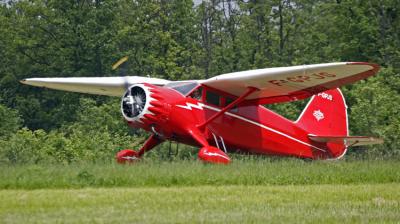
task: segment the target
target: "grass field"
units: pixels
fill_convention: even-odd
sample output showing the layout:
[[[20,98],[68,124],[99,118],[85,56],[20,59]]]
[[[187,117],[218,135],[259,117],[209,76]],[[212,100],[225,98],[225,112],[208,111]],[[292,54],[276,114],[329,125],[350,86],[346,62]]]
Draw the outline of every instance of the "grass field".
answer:
[[[363,185],[312,185],[278,186],[226,186],[170,187],[132,188],[102,188],[34,190],[0,190],[0,222],[5,223],[138,223],[253,223],[345,223],[376,222],[395,223],[400,222],[400,184],[365,184]]]
[[[238,160],[227,166],[203,164],[197,161],[179,161],[175,162],[155,161],[144,161],[137,164],[125,166],[112,163],[102,164],[43,165],[4,166],[0,166],[0,189],[36,189],[51,188],[55,189],[64,188],[99,187],[139,187],[182,186],[197,186],[210,185],[215,186],[238,185],[299,185],[322,184],[356,184],[379,183],[400,183],[400,162],[395,160],[339,161],[326,161],[306,162],[295,159],[283,159],[281,160]]]
[[[340,161],[334,162],[306,162],[299,160],[248,160],[238,161],[228,166],[205,165],[194,161],[167,162],[147,161],[138,164],[127,166],[112,164],[48,165],[0,166],[0,223],[180,223],[283,223],[361,223],[400,223],[400,162],[395,160]]]

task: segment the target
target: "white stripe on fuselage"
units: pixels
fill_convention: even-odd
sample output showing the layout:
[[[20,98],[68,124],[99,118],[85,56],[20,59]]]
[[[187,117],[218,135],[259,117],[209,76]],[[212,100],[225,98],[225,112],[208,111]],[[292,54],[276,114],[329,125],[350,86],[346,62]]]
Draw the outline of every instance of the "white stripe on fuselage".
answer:
[[[186,103],[186,106],[180,105],[175,105],[178,107],[190,110],[192,110],[192,108],[197,108],[195,109],[203,110],[203,106],[205,106],[204,104],[200,103],[194,104],[190,103]]]
[[[302,144],[313,148],[321,151],[326,152],[326,150],[320,148],[310,144],[302,141],[298,139],[272,128],[248,119],[244,117],[228,112],[225,112],[225,114],[230,116],[252,124],[275,133],[286,137],[292,140]],[[194,104],[190,103],[186,103],[187,106],[179,105],[175,105],[177,106],[185,109],[192,110],[192,108],[196,108],[202,110],[203,110],[203,107],[212,110],[213,110],[218,112],[222,110],[211,106],[200,103]]]

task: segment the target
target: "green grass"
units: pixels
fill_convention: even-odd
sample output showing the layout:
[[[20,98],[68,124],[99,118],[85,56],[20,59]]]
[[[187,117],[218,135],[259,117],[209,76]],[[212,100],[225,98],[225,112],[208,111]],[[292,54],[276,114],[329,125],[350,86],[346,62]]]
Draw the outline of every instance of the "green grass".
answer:
[[[7,223],[213,223],[367,223],[398,223],[400,219],[400,184],[331,185],[245,186],[218,186],[172,187],[126,188],[45,189],[37,190],[0,190],[0,223]]]
[[[137,164],[125,166],[112,163],[104,164],[43,165],[7,166],[0,166],[0,189],[28,189],[59,188],[108,187],[138,187],[181,186],[196,186],[211,185],[215,186],[236,185],[298,185],[321,184],[345,184],[400,183],[400,164],[397,160],[337,161],[326,161],[306,162],[299,160],[264,160],[236,161],[229,166],[217,165],[208,165],[195,161],[162,162],[150,161],[144,161]]]
[[[97,164],[37,165],[0,166],[0,223],[191,223],[350,223],[371,222],[400,223],[400,164],[398,160],[363,160],[321,161],[307,162],[295,159],[252,159],[236,160],[230,165],[209,165],[194,161],[183,161],[165,162],[154,160],[147,160],[131,165],[120,165],[112,163]]]

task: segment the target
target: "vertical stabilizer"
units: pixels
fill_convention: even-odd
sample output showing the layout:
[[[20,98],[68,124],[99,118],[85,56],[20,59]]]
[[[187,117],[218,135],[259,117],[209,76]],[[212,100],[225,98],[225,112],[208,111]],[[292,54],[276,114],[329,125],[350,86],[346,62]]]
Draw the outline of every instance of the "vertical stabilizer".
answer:
[[[338,89],[332,89],[313,96],[301,114],[296,122],[300,127],[307,131],[310,135],[323,136],[348,136],[348,130],[347,107],[342,92]],[[336,158],[343,156],[346,150],[345,144],[337,143],[326,143],[326,147],[328,148],[331,157]]]

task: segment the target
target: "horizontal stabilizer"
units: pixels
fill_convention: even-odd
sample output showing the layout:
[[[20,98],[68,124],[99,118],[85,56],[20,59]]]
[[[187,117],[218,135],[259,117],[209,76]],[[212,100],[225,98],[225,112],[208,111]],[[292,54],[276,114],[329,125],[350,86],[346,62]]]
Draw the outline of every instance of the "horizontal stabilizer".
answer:
[[[383,139],[373,137],[363,136],[321,136],[309,135],[310,139],[316,142],[327,143],[342,143],[349,147],[352,146],[370,145],[375,144],[381,144],[383,143]]]

